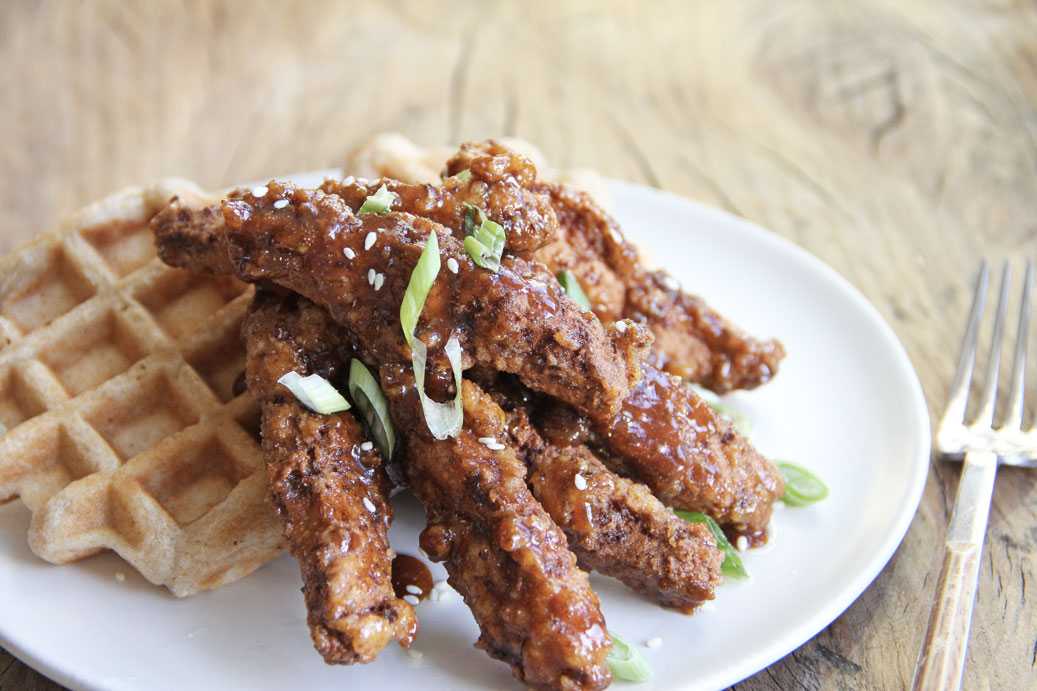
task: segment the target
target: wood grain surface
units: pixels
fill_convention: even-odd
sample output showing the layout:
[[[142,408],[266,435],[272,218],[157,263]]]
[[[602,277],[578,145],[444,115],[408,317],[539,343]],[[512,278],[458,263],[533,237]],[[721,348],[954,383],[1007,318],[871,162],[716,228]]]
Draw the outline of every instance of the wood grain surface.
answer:
[[[895,1],[551,2],[124,2],[6,2],[0,10],[0,130],[3,134],[0,251],[12,248],[82,204],[124,186],[176,173],[209,186],[338,164],[349,149],[378,131],[395,130],[428,145],[496,135],[515,135],[534,141],[559,167],[583,166],[699,199],[754,220],[811,251],[848,278],[879,308],[909,350],[933,411],[944,404],[977,260],[1037,257],[1037,3],[1020,0]],[[940,563],[942,543],[959,467],[934,462],[920,510],[896,556],[866,593],[825,631],[788,657],[736,686],[740,689],[899,689],[909,685]],[[998,478],[965,677],[966,689],[1037,688],[1037,473],[1005,468]],[[57,687],[0,650],[0,689],[51,689]]]

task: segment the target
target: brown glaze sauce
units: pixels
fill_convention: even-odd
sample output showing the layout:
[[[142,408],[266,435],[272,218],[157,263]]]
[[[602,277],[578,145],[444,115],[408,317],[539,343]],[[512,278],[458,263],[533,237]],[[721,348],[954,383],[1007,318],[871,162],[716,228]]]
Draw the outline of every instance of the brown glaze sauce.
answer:
[[[413,556],[405,554],[398,554],[392,562],[392,574],[391,578],[394,591],[397,597],[402,598],[408,595],[412,595],[422,600],[427,598],[433,587],[433,579],[430,571],[423,561]],[[413,586],[421,590],[420,594],[410,591],[407,586]]]

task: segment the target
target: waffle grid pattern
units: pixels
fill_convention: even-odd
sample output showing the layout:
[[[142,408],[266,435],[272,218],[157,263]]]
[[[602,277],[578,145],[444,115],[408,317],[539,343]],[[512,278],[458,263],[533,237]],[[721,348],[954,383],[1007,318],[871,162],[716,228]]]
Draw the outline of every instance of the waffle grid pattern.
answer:
[[[206,198],[196,186],[182,181],[169,181],[147,189],[130,189],[86,208],[59,229],[0,261],[0,502],[18,496],[33,513],[29,541],[34,553],[55,564],[73,561],[107,549],[115,551],[151,581],[182,597],[241,578],[282,551],[281,530],[267,499],[262,455],[258,441],[258,408],[247,395],[235,396],[235,382],[245,366],[239,328],[253,291],[230,278],[202,278],[164,265],[156,256],[147,222],[173,194],[202,204]]]

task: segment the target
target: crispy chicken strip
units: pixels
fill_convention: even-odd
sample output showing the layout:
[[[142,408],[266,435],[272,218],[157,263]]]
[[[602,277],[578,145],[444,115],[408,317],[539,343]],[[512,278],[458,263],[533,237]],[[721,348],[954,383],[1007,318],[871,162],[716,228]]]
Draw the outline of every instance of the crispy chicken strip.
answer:
[[[659,365],[671,372],[721,393],[736,389],[750,389],[767,382],[773,377],[784,354],[783,346],[776,340],[759,341],[749,336],[709,307],[702,299],[684,292],[673,278],[662,271],[649,271],[642,264],[634,247],[624,239],[617,223],[585,193],[552,183],[539,183],[536,188],[549,195],[559,221],[558,239],[538,251],[535,256],[553,272],[569,269],[576,275],[599,317],[607,323],[625,317],[649,326],[655,335],[655,349]]]
[[[409,350],[399,326],[399,308],[412,271],[430,233],[436,233],[444,266],[427,299],[417,334],[429,348],[433,377],[450,378],[450,369],[441,348],[453,333],[464,351],[466,368],[475,362],[518,375],[529,388],[555,396],[593,417],[612,417],[640,375],[640,363],[651,339],[646,329],[605,327],[596,317],[579,309],[540,264],[508,255],[497,273],[476,267],[450,230],[421,217],[400,213],[357,215],[336,195],[271,182],[263,199],[241,191],[224,203],[222,223],[210,211],[192,212],[174,202],[152,220],[161,257],[169,264],[192,269],[235,274],[246,281],[273,281],[326,307],[334,319],[357,335],[364,359],[379,362],[409,362]]]
[[[583,444],[569,445],[573,437],[556,436],[557,444],[545,441],[530,421],[520,392],[508,392],[506,384],[487,394],[473,384],[465,384],[465,420],[480,419],[480,434],[509,441],[525,457],[529,470],[527,481],[533,494],[567,536],[571,550],[577,555],[581,568],[612,576],[663,605],[689,613],[703,602],[714,598],[714,589],[721,580],[720,567],[723,557],[705,525],[686,523],[666,507],[643,485],[615,475]],[[507,414],[498,401],[508,408]]]
[[[567,546],[565,536],[531,494],[525,483],[525,467],[512,448],[486,441],[494,423],[472,406],[459,437],[437,442],[428,432],[409,366],[390,365],[381,367],[382,387],[388,399],[396,428],[406,436],[406,471],[412,489],[427,509],[428,525],[421,537],[422,548],[433,560],[445,563],[451,585],[463,596],[481,628],[478,646],[494,657],[510,664],[516,677],[532,687],[547,689],[602,689],[611,682],[605,661],[610,645],[598,600]],[[465,381],[462,392],[467,402],[474,396],[474,385]]]
[[[487,142],[464,144],[450,163],[458,172],[467,171],[467,175],[457,175],[444,179],[440,185],[410,184],[387,178],[370,181],[348,178],[342,181],[328,180],[320,187],[323,191],[340,196],[354,211],[358,210],[368,196],[375,193],[383,184],[398,197],[392,209],[424,217],[456,231],[463,230],[468,205],[479,207],[489,219],[500,224],[506,232],[508,251],[525,257],[553,240],[557,231],[558,222],[549,195],[534,189],[537,168],[528,159],[491,140]]]
[[[392,509],[387,500],[387,479],[377,450],[365,450],[363,431],[351,414],[318,415],[305,409],[277,380],[286,372],[317,373],[329,379],[341,379],[345,366],[336,349],[341,331],[322,309],[296,296],[285,297],[259,292],[243,328],[247,349],[247,382],[250,391],[261,401],[263,449],[266,455],[269,486],[291,550],[301,568],[312,640],[327,663],[348,664],[370,662],[392,639],[409,648],[418,626],[411,606],[395,597],[391,583],[392,551],[387,538]]]
[[[733,532],[746,535],[751,541],[764,541],[774,502],[784,493],[784,483],[779,471],[722,417],[679,379],[650,365],[644,365],[643,378],[623,403],[622,409],[611,421],[594,423],[596,444],[606,465],[621,474],[638,480],[648,486],[663,503],[673,507],[706,513]]]

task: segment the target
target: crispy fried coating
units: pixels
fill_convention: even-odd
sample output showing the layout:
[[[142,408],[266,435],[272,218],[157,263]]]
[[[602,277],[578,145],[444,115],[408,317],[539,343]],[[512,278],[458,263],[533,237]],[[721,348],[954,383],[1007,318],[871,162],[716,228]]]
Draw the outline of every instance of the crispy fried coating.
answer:
[[[594,316],[579,309],[540,264],[507,255],[496,273],[476,267],[450,230],[421,217],[399,213],[357,215],[339,196],[271,182],[262,200],[240,191],[224,204],[223,224],[214,220],[208,225],[174,202],[152,221],[162,259],[175,266],[219,272],[232,272],[246,281],[273,281],[326,307],[335,320],[355,333],[365,360],[380,362],[409,362],[409,350],[399,326],[399,309],[413,269],[430,233],[437,233],[443,267],[427,299],[417,333],[430,349],[432,376],[449,379],[450,369],[441,349],[451,335],[456,335],[464,352],[466,368],[475,362],[518,375],[528,387],[555,396],[593,417],[611,417],[639,377],[640,364],[651,340],[646,329],[606,327]]]
[[[558,184],[542,182],[536,188],[549,195],[559,221],[558,238],[534,255],[553,272],[569,269],[576,275],[599,317],[606,322],[625,317],[649,326],[654,334],[658,364],[668,371],[721,393],[736,389],[750,389],[767,382],[774,376],[785,353],[781,343],[775,340],[760,341],[749,336],[708,306],[702,299],[684,292],[672,277],[661,271],[649,271],[642,264],[635,249],[623,236],[616,222],[585,193]]]
[[[611,421],[595,423],[596,445],[607,465],[621,474],[644,483],[664,503],[673,507],[706,513],[731,530],[753,538],[764,536],[774,504],[784,493],[784,483],[779,471],[721,416],[679,379],[650,365],[645,365],[643,378],[624,402],[619,413]]]
[[[480,433],[502,440],[509,439],[525,459],[529,469],[527,481],[534,496],[568,537],[570,549],[577,555],[580,566],[615,578],[660,604],[690,613],[704,601],[714,599],[714,590],[721,580],[720,567],[723,558],[706,526],[684,522],[657,500],[644,485],[621,477],[609,470],[575,435],[555,436],[554,443],[546,441],[530,422],[526,406],[533,404],[510,386],[499,386],[491,395],[472,383],[465,383],[465,420],[479,420]],[[498,403],[497,399],[510,409],[507,413]]]
[[[598,599],[568,548],[565,536],[533,497],[525,483],[525,467],[512,448],[487,442],[492,429],[475,409],[466,417],[465,428],[457,438],[438,442],[428,433],[409,367],[390,365],[380,368],[382,387],[389,401],[394,423],[406,438],[406,471],[412,489],[425,506],[429,523],[421,537],[422,548],[432,559],[445,563],[451,585],[463,596],[481,628],[478,646],[494,657],[510,664],[516,677],[531,687],[547,689],[601,689],[611,681],[605,661],[610,645]],[[474,385],[465,381],[462,392],[466,401],[474,395]]]
[[[285,372],[317,373],[331,380],[340,379],[345,367],[336,345],[342,341],[340,330],[322,309],[297,296],[280,296],[260,291],[243,327],[247,350],[247,382],[250,391],[261,401],[263,446],[267,461],[268,482],[275,506],[284,523],[285,536],[302,572],[309,625],[314,645],[328,664],[369,663],[392,640],[409,647],[418,627],[412,607],[395,597],[391,583],[392,552],[387,536],[392,511],[387,499],[388,484],[378,451],[367,448],[362,429],[350,412],[321,416],[306,409],[277,381]]]
[[[356,212],[368,196],[375,193],[383,184],[398,197],[392,209],[424,217],[456,231],[463,230],[470,205],[481,209],[487,218],[500,224],[506,231],[507,251],[525,257],[553,240],[557,232],[558,222],[548,195],[535,189],[537,168],[528,159],[491,140],[487,142],[465,144],[447,164],[448,177],[438,185],[405,183],[388,178],[369,181],[348,178],[344,181],[328,180],[320,187],[323,191],[339,196]]]

